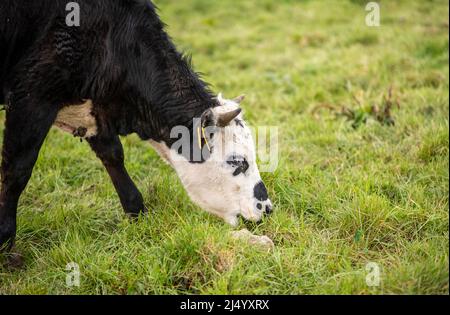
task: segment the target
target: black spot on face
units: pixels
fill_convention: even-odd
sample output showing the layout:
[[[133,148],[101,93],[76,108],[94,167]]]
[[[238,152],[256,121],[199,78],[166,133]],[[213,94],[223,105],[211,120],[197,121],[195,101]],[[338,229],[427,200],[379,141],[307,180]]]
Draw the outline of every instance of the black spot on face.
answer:
[[[238,119],[233,120],[235,121],[236,126],[238,126],[244,128],[244,126],[242,120]]]
[[[263,182],[261,180],[259,183],[255,185],[254,190],[254,196],[257,200],[262,201],[264,201],[268,199],[268,194],[265,186]]]
[[[237,176],[240,174],[245,174],[249,167],[249,164],[245,158],[241,156],[235,155],[233,155],[228,159],[226,163],[230,165],[234,168],[233,176]]]

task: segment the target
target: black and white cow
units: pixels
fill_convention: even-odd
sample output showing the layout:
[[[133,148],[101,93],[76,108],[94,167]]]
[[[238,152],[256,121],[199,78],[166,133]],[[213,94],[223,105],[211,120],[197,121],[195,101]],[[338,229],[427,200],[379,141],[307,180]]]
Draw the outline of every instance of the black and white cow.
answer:
[[[0,215],[0,245],[9,249],[13,245],[16,232],[16,212],[19,198],[30,177],[41,146],[50,128],[54,125],[74,135],[85,139],[103,163],[111,178],[126,214],[134,216],[146,211],[142,196],[125,169],[123,150],[118,136],[136,133],[142,139],[150,142],[163,158],[173,166],[192,200],[204,209],[222,218],[233,226],[237,224],[239,214],[248,220],[259,221],[264,213],[271,213],[272,207],[255,161],[255,149],[250,131],[242,117],[239,104],[242,99],[228,100],[213,96],[208,87],[192,69],[188,60],[179,53],[166,33],[153,4],[143,0],[77,0],[80,10],[80,26],[69,26],[66,22],[68,0],[0,0],[0,104],[5,103],[6,115],[1,170]],[[177,139],[171,136],[171,131],[178,126],[184,126],[193,136],[200,133],[199,142],[191,141],[188,152],[207,151],[206,156],[196,161],[191,153],[186,153],[174,148]],[[220,143],[234,144],[223,150],[218,150]],[[205,128],[210,128],[208,134],[204,133]],[[194,123],[196,117],[201,124]]]

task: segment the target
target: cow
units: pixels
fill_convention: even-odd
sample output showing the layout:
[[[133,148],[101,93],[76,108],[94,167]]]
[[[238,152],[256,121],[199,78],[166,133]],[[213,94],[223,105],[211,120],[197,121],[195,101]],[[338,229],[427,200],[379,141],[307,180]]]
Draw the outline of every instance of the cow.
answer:
[[[125,169],[123,149],[119,137],[135,133],[144,141],[149,142],[167,163],[173,167],[191,199],[203,209],[218,216],[235,227],[240,217],[252,221],[260,221],[264,215],[272,212],[272,205],[256,164],[255,147],[250,130],[244,119],[240,105],[243,98],[229,99],[213,94],[210,88],[193,69],[189,58],[177,50],[158,15],[157,9],[152,2],[141,0],[78,0],[80,25],[68,25],[67,0],[1,0],[0,5],[0,104],[5,104],[6,117],[2,153],[0,203],[0,245],[9,252],[14,245],[16,233],[16,215],[19,198],[30,178],[41,147],[51,127],[55,126],[87,142],[105,167],[116,190],[125,213],[134,218],[147,211],[141,194]],[[190,141],[187,152],[174,147],[178,140],[171,132],[180,125],[197,137],[197,141]],[[202,152],[201,158],[196,158],[194,152]]]

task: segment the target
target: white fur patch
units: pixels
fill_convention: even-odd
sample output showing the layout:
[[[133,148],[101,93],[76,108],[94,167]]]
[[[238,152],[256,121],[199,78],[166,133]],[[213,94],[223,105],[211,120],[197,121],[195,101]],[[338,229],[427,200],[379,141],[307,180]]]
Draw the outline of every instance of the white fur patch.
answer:
[[[242,115],[238,115],[239,123],[232,121],[227,127],[218,129],[209,143],[213,149],[209,158],[202,163],[191,163],[174,149],[170,148],[163,142],[149,141],[163,159],[169,163],[175,170],[188,194],[195,203],[205,210],[220,217],[229,224],[234,226],[238,224],[238,214],[251,221],[257,221],[261,219],[265,205],[271,205],[270,200],[259,202],[254,195],[254,187],[262,180],[256,162],[255,147],[251,132],[244,121]],[[234,168],[226,160],[235,155],[244,157],[249,166],[246,172],[233,177]],[[220,98],[221,106],[214,108],[216,114],[232,111],[239,107],[238,103]],[[258,203],[263,205],[262,209],[257,208]]]
[[[85,131],[85,134],[80,137],[87,138],[97,135],[97,127],[96,120],[92,113],[93,104],[91,100],[87,100],[85,103],[78,105],[70,105],[65,107],[59,111],[56,119],[54,125],[64,131],[74,134],[81,128]]]

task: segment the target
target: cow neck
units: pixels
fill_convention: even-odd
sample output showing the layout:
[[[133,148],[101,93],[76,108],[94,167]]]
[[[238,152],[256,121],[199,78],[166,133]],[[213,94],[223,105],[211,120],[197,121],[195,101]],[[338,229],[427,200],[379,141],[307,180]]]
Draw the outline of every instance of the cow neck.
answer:
[[[176,139],[171,139],[170,134],[171,130],[177,126],[185,126],[192,131],[194,118],[200,118],[203,112],[207,109],[218,105],[207,85],[200,77],[197,73],[193,71],[189,59],[183,56],[175,50],[173,44],[169,42],[162,57],[160,52],[156,68],[157,70],[152,73],[152,83],[151,90],[155,93],[150,93],[144,102],[146,106],[142,107],[141,117],[147,125],[152,127],[152,133],[151,138],[171,144]]]

